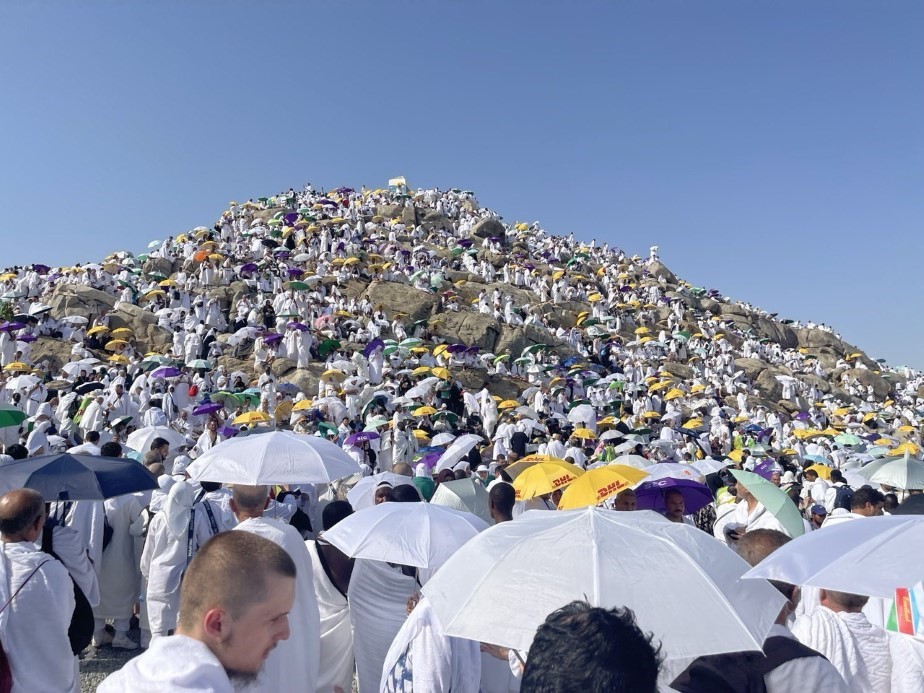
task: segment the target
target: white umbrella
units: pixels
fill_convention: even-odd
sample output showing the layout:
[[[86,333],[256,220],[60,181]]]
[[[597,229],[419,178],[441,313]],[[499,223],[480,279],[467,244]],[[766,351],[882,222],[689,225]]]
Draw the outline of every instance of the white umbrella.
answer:
[[[440,483],[430,501],[431,504],[438,505],[472,513],[492,525],[494,521],[489,512],[488,500],[489,494],[481,482],[474,479],[460,479]]]
[[[390,472],[383,472],[373,475],[361,478],[347,494],[347,499],[355,510],[358,510],[372,506],[372,496],[374,489],[383,483],[389,483],[392,487],[400,485],[412,485],[412,481],[411,477],[397,474]]]
[[[455,439],[439,459],[436,468],[436,472],[446,469],[452,468],[454,464],[466,456],[473,447],[482,440],[481,436],[473,434],[465,434]]]
[[[647,466],[642,470],[649,474],[649,477],[644,480],[647,482],[665,478],[686,479],[704,483],[704,474],[690,464],[668,463],[658,463]]]
[[[29,308],[29,315],[35,316],[45,312],[51,311],[52,307],[46,304],[35,304]]]
[[[486,522],[469,513],[427,503],[402,503],[386,502],[354,513],[324,533],[324,539],[348,556],[395,563],[422,568],[437,568],[464,544],[489,526]]]
[[[447,445],[451,443],[455,440],[456,436],[454,434],[447,432],[443,432],[438,434],[431,440],[430,445],[432,446]]]
[[[194,480],[253,485],[326,483],[361,472],[359,466],[354,459],[334,443],[316,436],[302,435],[287,431],[274,431],[264,434],[228,439],[199,456],[186,470]]]
[[[26,374],[11,378],[5,385],[5,389],[13,390],[29,388],[40,382],[39,378],[32,375]]]
[[[144,454],[150,449],[150,445],[153,440],[158,437],[163,438],[169,442],[171,449],[187,445],[185,437],[176,431],[170,428],[161,426],[139,428],[130,434],[126,441],[127,446]]]
[[[624,455],[607,462],[598,462],[588,466],[588,469],[596,468],[613,464],[618,464],[625,465],[642,470],[651,465],[651,460],[638,455]]]
[[[611,429],[601,434],[599,438],[600,441],[604,441],[612,439],[624,438],[623,433],[615,429]],[[633,443],[631,447],[634,447],[635,443]],[[622,447],[622,445],[619,446]]]
[[[515,412],[523,415],[530,419],[538,420],[539,416],[535,410],[528,406],[523,405],[516,408]]]
[[[911,457],[906,453],[904,457],[892,460],[881,466],[870,475],[860,474],[867,477],[869,481],[900,489],[924,489],[924,462]]]
[[[635,612],[640,628],[661,641],[667,660],[694,658],[703,655],[745,650],[759,650],[786,599],[767,582],[740,580],[748,566],[740,557],[709,535],[689,525],[673,523],[652,511],[616,512],[593,507],[571,511],[528,511],[516,520],[495,525],[463,546],[423,588],[446,634],[528,651],[536,630],[550,613],[574,600],[585,600],[599,607],[629,607]]]
[[[85,317],[77,315],[63,317],[61,321],[62,322],[75,325],[84,325],[88,324],[89,320]]]
[[[583,404],[575,407],[568,412],[567,419],[574,423],[583,423],[588,428],[596,434],[597,428],[597,419],[595,410],[591,405]]]
[[[894,515],[858,519],[804,534],[778,549],[745,574],[745,578],[762,578],[778,580],[797,585],[809,585],[824,589],[894,599],[896,588],[914,586],[924,574],[924,516]]]
[[[694,467],[704,475],[720,472],[731,464],[730,460],[725,462],[711,458],[706,458],[702,460],[696,460],[690,463],[690,466]]]

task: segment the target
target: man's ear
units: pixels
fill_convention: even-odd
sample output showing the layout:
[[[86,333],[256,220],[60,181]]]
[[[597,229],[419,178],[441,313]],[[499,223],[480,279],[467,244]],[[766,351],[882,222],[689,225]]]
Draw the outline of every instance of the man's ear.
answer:
[[[202,622],[203,628],[203,634],[210,638],[221,641],[224,637],[228,628],[226,621],[227,615],[223,609],[217,607],[209,610],[205,615]]]

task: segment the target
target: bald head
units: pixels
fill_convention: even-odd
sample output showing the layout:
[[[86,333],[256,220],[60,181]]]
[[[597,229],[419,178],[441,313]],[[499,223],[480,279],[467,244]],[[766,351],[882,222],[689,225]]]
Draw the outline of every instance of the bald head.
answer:
[[[185,573],[181,588],[178,633],[188,634],[197,632],[200,620],[212,609],[220,609],[229,613],[233,619],[239,618],[249,607],[266,599],[268,595],[267,584],[270,576],[296,578],[296,566],[286,551],[271,541],[246,531],[230,531],[216,535],[201,548]]]
[[[45,515],[44,499],[38,492],[31,489],[24,488],[11,491],[0,497],[0,532],[5,540],[11,541],[34,540],[34,536],[30,538],[29,533],[36,525],[40,527]]]
[[[232,509],[236,515],[247,517],[261,517],[268,503],[269,497],[269,490],[267,486],[263,485],[251,486],[235,484],[232,489]]]
[[[738,553],[751,567],[755,566],[768,556],[791,540],[787,535],[777,530],[767,529],[756,529],[746,533],[737,541],[736,548]]]
[[[392,471],[396,474],[405,476],[409,477],[413,477],[413,471],[410,465],[406,463],[399,463],[394,465]]]

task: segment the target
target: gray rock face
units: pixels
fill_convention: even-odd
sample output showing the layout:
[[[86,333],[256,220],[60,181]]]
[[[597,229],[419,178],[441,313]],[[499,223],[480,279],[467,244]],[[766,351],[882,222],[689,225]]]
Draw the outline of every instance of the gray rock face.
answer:
[[[115,303],[115,297],[107,293],[83,285],[59,285],[55,289],[49,302],[52,308],[52,314],[58,317],[76,315],[91,319],[99,316],[101,307],[110,311]]]
[[[429,318],[433,313],[438,303],[438,297],[431,292],[417,289],[408,285],[395,282],[373,282],[365,290],[365,294],[376,308],[381,306],[389,317],[400,312],[408,315],[413,322]]]
[[[477,223],[473,228],[471,234],[481,239],[495,237],[505,238],[505,230],[503,224],[494,219],[488,218]]]
[[[435,315],[430,319],[428,325],[431,332],[436,336],[448,341],[478,346],[482,352],[495,352],[495,346],[501,333],[501,326],[493,317],[468,311],[456,313],[446,312]]]

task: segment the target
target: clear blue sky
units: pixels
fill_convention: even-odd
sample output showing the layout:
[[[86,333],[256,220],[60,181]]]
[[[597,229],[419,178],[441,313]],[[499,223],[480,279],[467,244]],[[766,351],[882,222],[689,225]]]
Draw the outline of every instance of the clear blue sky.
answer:
[[[424,2],[24,2],[0,1],[0,265],[40,261],[52,264],[97,259],[116,249],[140,250],[150,241],[213,221],[230,200],[261,196],[294,186],[381,185],[392,175],[405,175],[412,186],[468,187],[508,219],[539,220],[552,232],[606,240],[638,254],[657,243],[666,263],[682,277],[786,316],[829,323],[873,356],[923,368],[924,323],[919,316],[924,195],[924,3],[908,1],[792,0],[788,1]]]

